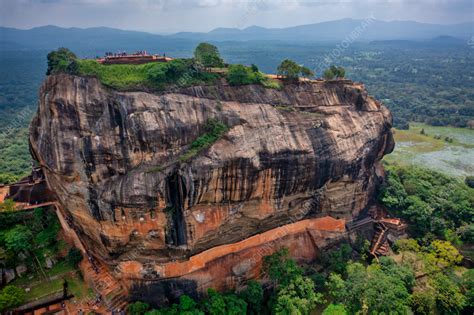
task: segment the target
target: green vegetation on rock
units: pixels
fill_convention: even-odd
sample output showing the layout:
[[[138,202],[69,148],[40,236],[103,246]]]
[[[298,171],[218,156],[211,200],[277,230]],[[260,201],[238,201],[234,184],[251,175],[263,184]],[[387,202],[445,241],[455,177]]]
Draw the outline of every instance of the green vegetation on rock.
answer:
[[[331,80],[335,78],[337,79],[346,77],[345,76],[345,70],[344,68],[339,66],[339,67],[332,65],[330,68],[326,69],[323,73],[323,78],[327,80]]]
[[[200,43],[195,49],[194,53],[194,57],[197,62],[203,66],[208,68],[213,67],[223,67],[223,61],[218,50],[216,46],[208,43]]]
[[[277,69],[278,74],[283,76],[289,81],[298,81],[300,77],[300,76],[308,78],[314,76],[314,73],[309,68],[299,65],[294,61],[289,59],[284,59],[280,64]]]
[[[260,72],[256,66],[251,67],[247,67],[242,65],[230,65],[227,72],[226,79],[229,84],[233,86],[255,84],[259,84],[267,88],[281,89],[282,85],[279,81],[271,79],[264,74],[265,73]]]
[[[77,56],[67,48],[63,47],[51,52],[47,55],[48,66],[46,74],[48,75],[63,72],[74,74],[77,72]]]
[[[199,84],[213,84],[218,77],[218,74],[205,72],[195,65],[192,59],[177,59],[164,63],[150,63],[139,65],[122,64],[112,65],[107,65],[101,64],[94,60],[78,60],[78,74],[85,76],[95,76],[105,85],[119,90],[142,89],[160,90],[164,89],[168,86],[175,86],[182,87]]]
[[[203,150],[211,146],[215,142],[219,139],[228,131],[228,127],[224,124],[214,119],[209,119],[205,126],[205,133],[192,142],[187,152],[180,156],[179,160],[183,162],[187,161],[196,155]]]

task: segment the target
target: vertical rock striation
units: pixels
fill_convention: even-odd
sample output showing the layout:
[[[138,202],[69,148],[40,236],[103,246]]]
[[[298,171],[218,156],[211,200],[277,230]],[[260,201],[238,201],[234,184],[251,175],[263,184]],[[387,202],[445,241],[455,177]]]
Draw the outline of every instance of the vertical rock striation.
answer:
[[[270,253],[279,246],[299,247],[295,255],[309,260],[330,241],[339,239],[344,232],[344,222],[358,216],[373,200],[381,158],[392,150],[391,115],[385,107],[368,95],[364,87],[349,81],[333,82],[309,82],[285,85],[282,90],[266,89],[260,86],[231,87],[221,83],[215,86],[197,86],[159,93],[119,92],[105,88],[94,78],[60,75],[47,77],[41,88],[39,109],[31,124],[30,137],[31,151],[42,167],[50,187],[58,196],[63,211],[70,217],[87,249],[114,270],[117,277],[130,284],[131,292],[149,292],[150,296],[180,280],[185,292],[212,286],[222,287],[231,286],[246,278],[255,276],[258,269],[260,253]],[[218,141],[184,162],[182,158],[194,140],[205,133],[206,124],[212,118],[227,125],[229,129]]]

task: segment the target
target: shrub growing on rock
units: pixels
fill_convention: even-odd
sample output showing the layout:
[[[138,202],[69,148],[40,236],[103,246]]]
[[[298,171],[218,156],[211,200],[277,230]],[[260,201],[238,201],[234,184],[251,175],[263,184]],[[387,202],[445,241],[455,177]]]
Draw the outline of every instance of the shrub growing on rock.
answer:
[[[51,52],[47,54],[47,70],[46,75],[48,75],[63,72],[65,73],[76,74],[78,70],[77,57],[73,52],[66,48],[63,47]]]

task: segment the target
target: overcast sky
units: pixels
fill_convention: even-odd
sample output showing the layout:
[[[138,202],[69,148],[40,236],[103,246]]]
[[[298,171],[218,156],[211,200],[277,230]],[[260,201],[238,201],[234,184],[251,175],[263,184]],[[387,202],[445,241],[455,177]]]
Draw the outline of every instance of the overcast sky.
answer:
[[[243,28],[253,25],[269,27],[283,27],[313,23],[344,18],[366,18],[372,13],[376,19],[387,20],[411,20],[430,23],[449,24],[474,21],[474,0],[0,0],[0,25],[25,29],[45,25],[55,25],[65,27],[84,27],[105,26],[130,30],[137,30],[158,33],[166,33],[182,31],[208,31],[218,27],[232,27]]]

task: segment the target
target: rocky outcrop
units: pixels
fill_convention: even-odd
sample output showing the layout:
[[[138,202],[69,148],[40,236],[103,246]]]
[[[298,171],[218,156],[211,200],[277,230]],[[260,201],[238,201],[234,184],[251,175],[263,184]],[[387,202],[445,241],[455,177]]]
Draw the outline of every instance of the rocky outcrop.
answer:
[[[42,167],[50,187],[57,195],[61,206],[78,232],[88,251],[113,268],[117,277],[127,280],[131,288],[168,278],[192,281],[184,287],[229,286],[232,282],[252,275],[258,263],[247,263],[241,258],[263,246],[268,253],[282,244],[299,244],[304,247],[294,253],[306,259],[312,257],[332,239],[339,239],[344,232],[344,222],[358,216],[372,201],[378,179],[377,172],[382,157],[393,149],[390,112],[368,94],[364,87],[349,81],[337,82],[309,82],[285,85],[282,90],[268,89],[258,86],[230,87],[221,82],[215,86],[197,86],[172,90],[160,93],[120,92],[104,88],[96,78],[56,75],[48,77],[41,87],[39,109],[31,124],[30,139],[31,151]],[[206,122],[214,118],[230,128],[218,141],[184,163],[182,157],[194,140],[205,132]],[[211,257],[196,269],[186,262],[199,255]],[[269,238],[261,236],[287,226],[270,245],[264,247]],[[243,247],[235,245],[253,238],[258,237]],[[300,221],[309,223],[303,227],[293,227]],[[217,264],[224,270],[209,272]],[[234,251],[222,250],[227,246],[235,246]],[[216,284],[216,276],[224,280]]]

